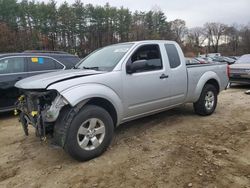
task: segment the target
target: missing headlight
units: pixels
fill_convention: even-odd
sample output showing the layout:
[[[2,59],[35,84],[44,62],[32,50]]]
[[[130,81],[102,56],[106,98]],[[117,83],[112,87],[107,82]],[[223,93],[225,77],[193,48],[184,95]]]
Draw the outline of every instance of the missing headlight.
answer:
[[[68,103],[66,99],[64,99],[64,97],[60,95],[58,95],[52,103],[50,107],[47,109],[49,110],[45,110],[44,114],[44,118],[45,122],[52,122],[56,121],[56,120],[59,115],[59,113],[63,106],[67,105]]]

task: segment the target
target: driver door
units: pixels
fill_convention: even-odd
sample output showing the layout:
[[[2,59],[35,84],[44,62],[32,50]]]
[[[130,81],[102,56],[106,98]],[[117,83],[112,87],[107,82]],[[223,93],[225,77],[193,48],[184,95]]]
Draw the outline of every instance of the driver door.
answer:
[[[123,71],[123,92],[124,104],[125,108],[124,110],[125,116],[124,120],[131,119],[155,111],[159,110],[168,106],[169,102],[169,89],[168,74],[164,62],[163,62],[159,44],[151,44],[149,45],[143,45],[137,48],[126,63],[127,63],[126,67],[126,71]],[[135,72],[131,73],[128,69],[128,64],[138,63],[139,61],[142,62],[146,65]]]

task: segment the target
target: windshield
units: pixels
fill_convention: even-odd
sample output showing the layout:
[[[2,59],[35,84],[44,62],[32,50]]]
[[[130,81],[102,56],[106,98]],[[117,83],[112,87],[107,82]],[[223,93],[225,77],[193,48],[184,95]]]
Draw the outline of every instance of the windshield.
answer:
[[[76,68],[83,69],[91,69],[105,71],[112,71],[113,69],[118,63],[126,53],[132,46],[134,44],[130,43],[126,43],[128,44],[120,44],[108,46],[95,51],[81,61],[79,63],[76,67]]]

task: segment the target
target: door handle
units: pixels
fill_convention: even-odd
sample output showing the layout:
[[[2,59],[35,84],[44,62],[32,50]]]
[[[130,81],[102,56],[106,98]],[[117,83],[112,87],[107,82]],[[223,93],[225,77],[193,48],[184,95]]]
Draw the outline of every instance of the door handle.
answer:
[[[162,74],[160,77],[160,79],[164,79],[170,77],[168,75]]]

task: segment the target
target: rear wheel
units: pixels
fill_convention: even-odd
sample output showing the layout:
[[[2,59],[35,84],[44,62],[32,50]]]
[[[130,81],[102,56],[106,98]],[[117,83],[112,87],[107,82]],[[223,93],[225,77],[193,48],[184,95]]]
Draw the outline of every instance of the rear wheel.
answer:
[[[217,90],[214,85],[210,84],[206,84],[203,89],[198,101],[194,103],[194,110],[197,114],[205,116],[207,115],[211,115],[214,111],[216,109],[217,103],[217,96],[218,94]]]
[[[100,107],[93,105],[88,105],[83,108],[73,119],[69,129],[68,128],[68,133],[65,144],[65,149],[71,156],[77,160],[82,161],[89,160],[98,156],[102,154],[109,146],[113,136],[114,126],[113,121],[109,113],[104,109]]]

